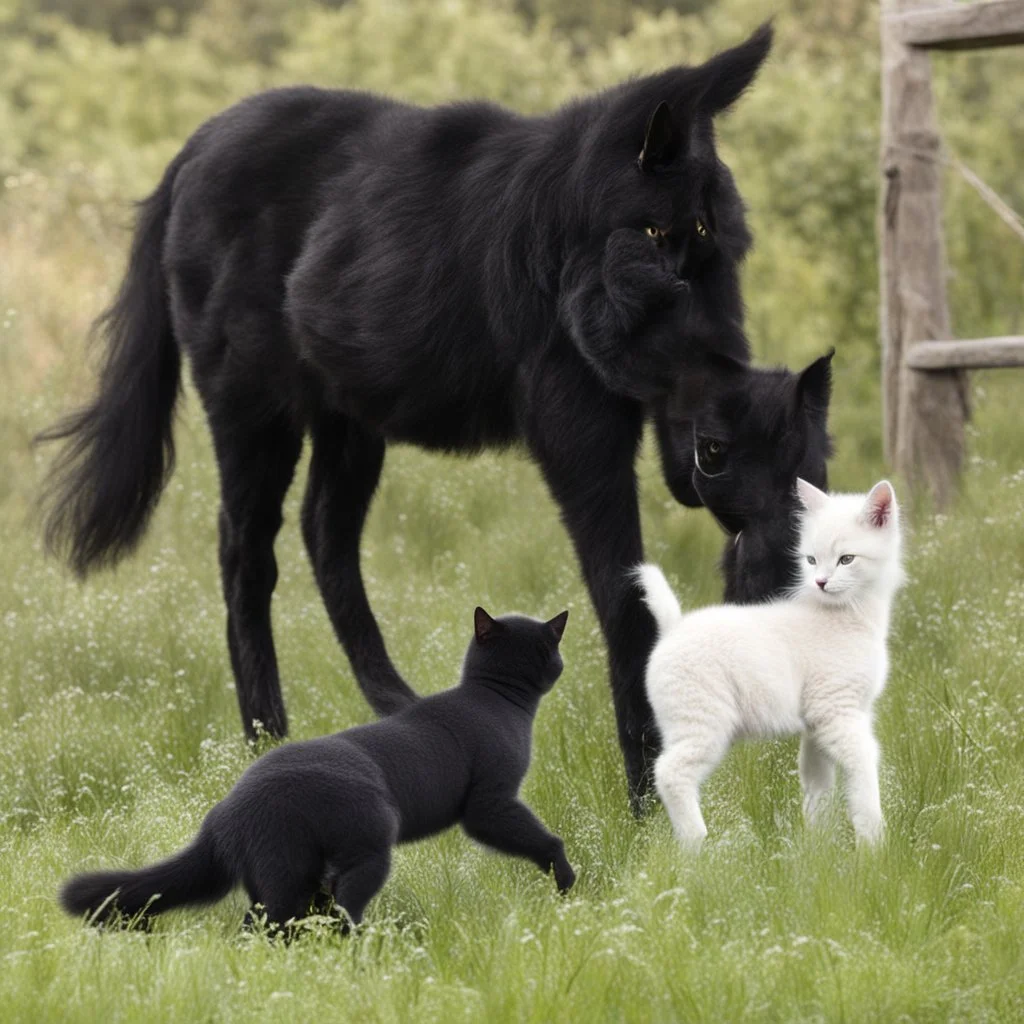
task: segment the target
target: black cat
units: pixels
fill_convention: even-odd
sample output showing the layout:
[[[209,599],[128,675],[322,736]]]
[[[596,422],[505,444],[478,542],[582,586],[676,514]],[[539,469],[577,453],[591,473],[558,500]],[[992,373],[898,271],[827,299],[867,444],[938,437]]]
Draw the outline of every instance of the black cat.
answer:
[[[253,96],[202,125],[170,164],[158,189],[142,204],[126,277],[104,321],[108,350],[96,401],[45,435],[69,441],[53,470],[47,538],[82,573],[117,560],[138,542],[171,468],[181,357],[186,354],[211,427],[221,481],[220,558],[230,654],[244,729],[284,735],[288,729],[271,628],[271,600],[278,573],[273,548],[283,501],[307,434],[313,445],[301,527],[321,595],[361,688],[376,712],[387,715],[415,699],[388,655],[365,592],[359,562],[360,536],[390,442],[465,453],[522,443],[540,467],[573,541],[608,647],[619,734],[634,798],[642,794],[657,739],[644,693],[644,668],[655,638],[654,622],[627,575],[643,555],[634,465],[646,418],[654,417],[673,492],[688,504],[708,503],[721,521],[782,550],[777,523],[756,508],[793,509],[796,475],[824,488],[826,448],[817,373],[780,373],[777,387],[761,388],[764,372],[749,367],[738,268],[751,242],[739,193],[715,146],[714,121],[749,86],[771,47],[768,26],[700,66],[671,68],[568,104],[547,116],[525,117],[485,102],[425,109],[362,93],[296,87]],[[716,446],[727,469],[706,499],[694,467],[694,443]],[[758,577],[759,598],[786,583]]]
[[[60,900],[70,914],[92,913],[97,924],[117,915],[157,914],[179,906],[218,901],[241,881],[254,904],[263,904],[268,922],[279,924],[304,916],[325,891],[357,922],[388,876],[393,845],[427,837],[460,822],[471,837],[502,852],[530,859],[543,871],[553,870],[559,891],[567,891],[576,880],[560,838],[547,830],[516,794],[530,763],[532,722],[540,700],[562,672],[559,646],[569,612],[546,622],[514,615],[493,619],[479,607],[459,687],[420,700],[387,719],[322,738],[278,747],[257,760],[205,819],[194,842],[170,859],[139,870],[102,872],[75,876],[64,885]]]

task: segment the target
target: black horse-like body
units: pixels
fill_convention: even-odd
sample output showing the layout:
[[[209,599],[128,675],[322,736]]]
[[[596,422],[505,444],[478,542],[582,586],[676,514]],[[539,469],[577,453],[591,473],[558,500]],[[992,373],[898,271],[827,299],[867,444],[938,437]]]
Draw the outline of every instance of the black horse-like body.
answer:
[[[715,153],[713,119],[749,85],[771,46],[768,27],[701,66],[671,68],[531,119],[483,102],[422,109],[368,94],[297,87],[256,95],[207,122],[189,140],[141,209],[125,281],[104,322],[108,346],[97,400],[43,436],[68,439],[52,478],[48,540],[82,573],[128,553],[140,537],[173,462],[172,424],[182,354],[187,355],[211,428],[221,478],[220,554],[231,657],[244,726],[283,736],[287,728],[271,629],[271,597],[278,574],[273,549],[285,497],[306,435],[312,438],[312,457],[302,515],[303,535],[331,621],[365,695],[378,713],[387,714],[416,699],[388,656],[365,593],[359,565],[360,536],[390,441],[461,453],[522,443],[539,465],[573,539],[607,642],[619,733],[633,794],[641,794],[655,739],[642,681],[655,627],[627,572],[643,559],[634,464],[646,417],[654,416],[667,479],[681,502],[708,505],[729,530],[764,548],[787,547],[796,474],[824,487],[829,369],[825,359],[800,374],[750,369],[737,272],[750,240],[733,177]],[[733,597],[757,599],[786,584],[786,558],[748,577],[731,564]]]

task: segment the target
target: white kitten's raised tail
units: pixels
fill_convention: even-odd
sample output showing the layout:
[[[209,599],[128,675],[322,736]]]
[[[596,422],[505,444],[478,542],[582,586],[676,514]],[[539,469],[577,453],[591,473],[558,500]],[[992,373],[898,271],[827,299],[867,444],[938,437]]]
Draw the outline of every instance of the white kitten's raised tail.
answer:
[[[875,843],[883,830],[878,778],[878,747],[872,731],[872,708],[885,683],[888,666],[886,643],[892,601],[902,581],[899,513],[892,485],[882,480],[866,495],[828,495],[800,479],[797,490],[805,510],[800,531],[800,583],[786,599],[760,605],[707,607],[684,615],[661,570],[652,564],[639,567],[636,574],[659,629],[659,638],[647,665],[646,686],[664,748],[655,765],[655,785],[681,844],[697,848],[708,833],[699,806],[699,788],[738,738],[802,734],[799,763],[806,819],[813,821],[834,782],[836,764],[843,768],[850,819],[859,838]]]

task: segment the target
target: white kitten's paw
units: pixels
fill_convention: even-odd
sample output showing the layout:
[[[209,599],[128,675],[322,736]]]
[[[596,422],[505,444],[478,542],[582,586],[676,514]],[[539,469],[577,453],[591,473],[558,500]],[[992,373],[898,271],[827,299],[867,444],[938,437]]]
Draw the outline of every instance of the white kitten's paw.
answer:
[[[827,804],[828,790],[819,792],[806,794],[803,803],[803,810],[805,821],[808,826],[815,826],[821,823]]]
[[[676,831],[676,836],[680,846],[686,853],[695,855],[700,852],[703,842],[707,835],[707,831],[706,827],[702,825],[699,830],[695,828],[685,831],[687,832]]]
[[[876,847],[884,837],[884,820],[880,817],[866,819],[862,818],[853,822],[854,827],[858,842],[870,847]]]

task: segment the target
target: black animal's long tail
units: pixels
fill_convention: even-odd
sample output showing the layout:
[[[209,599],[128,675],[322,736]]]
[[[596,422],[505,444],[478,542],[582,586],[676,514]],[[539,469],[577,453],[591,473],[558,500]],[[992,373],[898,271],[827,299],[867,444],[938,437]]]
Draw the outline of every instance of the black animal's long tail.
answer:
[[[67,441],[51,470],[42,495],[48,511],[44,530],[48,550],[66,556],[76,573],[83,577],[92,569],[115,563],[139,542],[174,463],[173,413],[180,386],[180,356],[173,334],[162,266],[162,252],[171,203],[171,191],[179,160],[171,163],[156,191],[140,204],[128,268],[116,299],[95,325],[107,340],[97,396],[93,402],[39,435],[37,441]]]
[[[185,905],[215,902],[228,894],[236,882],[234,872],[217,857],[212,837],[202,830],[193,843],[168,859],[135,871],[108,871],[78,875],[68,880],[61,889],[60,902],[68,913],[79,916],[87,913],[93,915],[92,923],[100,923],[118,913],[134,916],[139,914],[154,915]]]

